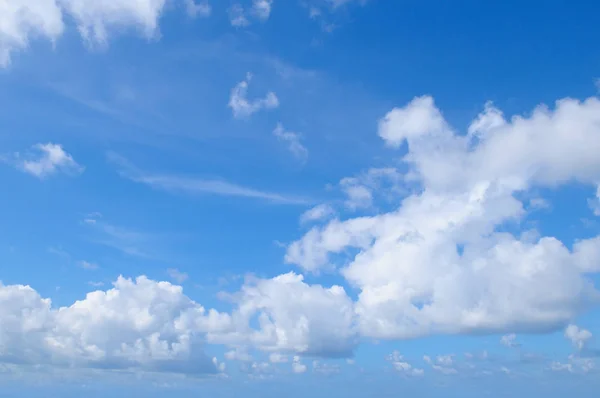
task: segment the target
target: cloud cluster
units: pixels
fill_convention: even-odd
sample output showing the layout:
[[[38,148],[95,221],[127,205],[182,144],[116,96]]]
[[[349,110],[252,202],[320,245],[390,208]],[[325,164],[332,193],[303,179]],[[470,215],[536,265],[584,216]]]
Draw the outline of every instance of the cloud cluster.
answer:
[[[144,277],[133,280],[120,277],[109,291],[97,291],[89,293],[86,298],[67,307],[52,308],[50,299],[44,299],[34,290],[26,285],[0,286],[0,359],[3,363],[97,368],[102,369],[136,369],[182,373],[216,373],[220,371],[218,362],[206,356],[202,350],[203,334],[228,330],[231,326],[230,316],[205,309],[185,296],[180,287],[164,282],[155,282]]]
[[[598,303],[600,295],[587,275],[600,271],[600,237],[576,241],[571,249],[553,236],[511,235],[504,226],[518,223],[527,213],[518,195],[538,187],[555,187],[575,181],[596,188],[600,180],[600,100],[593,97],[582,102],[572,99],[559,100],[553,110],[541,105],[528,116],[516,116],[506,121],[502,112],[489,103],[469,127],[467,134],[459,134],[449,125],[431,97],[418,97],[402,108],[393,109],[379,122],[379,135],[390,147],[399,148],[406,142],[408,151],[401,157],[408,169],[402,180],[419,188],[409,195],[396,194],[397,207],[393,211],[341,220],[336,218],[322,226],[316,226],[287,248],[286,261],[308,272],[317,272],[339,266],[333,259],[346,258],[340,269],[341,275],[361,292],[354,307],[361,336],[390,339],[409,338],[436,333],[513,332],[542,332],[563,327],[581,312]]]

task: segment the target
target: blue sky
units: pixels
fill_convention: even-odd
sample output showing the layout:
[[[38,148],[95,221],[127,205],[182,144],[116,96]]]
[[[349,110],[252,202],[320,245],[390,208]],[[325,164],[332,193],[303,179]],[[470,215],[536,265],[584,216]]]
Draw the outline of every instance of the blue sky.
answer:
[[[600,235],[600,83],[598,7],[591,2],[535,1],[531,2],[326,0],[285,1],[89,0],[0,1],[0,177],[4,186],[0,203],[0,391],[0,396],[151,396],[299,396],[395,396],[405,394],[427,397],[591,396],[598,387]]]

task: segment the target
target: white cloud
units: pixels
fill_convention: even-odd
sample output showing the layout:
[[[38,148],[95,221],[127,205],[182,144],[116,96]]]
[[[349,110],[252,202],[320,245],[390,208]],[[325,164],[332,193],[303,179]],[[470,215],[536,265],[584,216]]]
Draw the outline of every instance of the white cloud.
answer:
[[[202,334],[227,330],[231,327],[231,317],[212,310],[208,311],[185,296],[181,288],[166,282],[155,282],[144,277],[133,280],[120,277],[109,291],[96,291],[88,294],[86,298],[66,307],[52,308],[50,299],[43,299],[33,288],[18,285],[6,286],[0,285],[0,339],[2,346],[0,353],[0,362],[24,365],[44,365],[84,367],[106,369],[135,369],[176,373],[217,373],[221,367],[202,352]]]
[[[404,176],[400,174],[398,170],[394,168],[370,168],[365,172],[353,177],[349,177],[343,178],[340,182],[340,187],[342,191],[347,197],[344,205],[350,210],[366,209],[372,207],[376,198],[379,198],[385,201],[397,201],[398,195],[403,193],[402,183],[404,182]]]
[[[400,205],[394,210],[372,216],[329,221],[326,225],[313,228],[287,248],[286,261],[297,265],[306,271],[316,272],[332,266],[331,255],[346,254],[350,260],[342,264],[341,273],[360,293],[355,306],[361,335],[375,338],[411,338],[434,333],[539,332],[559,329],[600,298],[588,275],[600,271],[600,238],[584,239],[575,243],[571,249],[554,237],[517,237],[496,228],[512,221],[519,221],[525,214],[524,205],[515,194],[539,187],[556,187],[571,181],[597,186],[600,175],[600,100],[593,97],[582,102],[571,99],[559,100],[553,110],[541,105],[529,115],[500,120],[502,113],[488,104],[472,125],[472,134],[457,134],[450,127],[430,97],[419,97],[405,107],[393,109],[379,124],[379,134],[390,146],[398,147],[406,140],[409,151],[401,158],[408,168],[404,180],[419,184],[421,190],[406,197],[398,193],[396,197]]]
[[[395,108],[386,115],[379,123],[379,135],[390,146],[397,147],[408,139],[412,140],[427,135],[436,135],[444,131],[448,128],[446,123],[441,113],[436,107],[432,97],[426,96],[413,99],[407,106],[400,108]]]
[[[430,356],[424,356],[423,360],[433,368],[436,371],[445,375],[457,374],[458,370],[452,367],[454,363],[452,355],[444,355],[442,356],[437,356],[434,361]]]
[[[305,373],[307,369],[307,365],[302,364],[301,360],[299,356],[294,356],[293,358],[292,367],[292,371],[295,373],[300,374]]]
[[[109,32],[132,28],[136,29],[149,39],[157,34],[159,20],[167,0],[138,0],[134,1],[116,0],[57,0],[69,15],[75,19],[80,33],[85,40],[90,43],[106,44],[109,38]]]
[[[175,268],[169,268],[168,270],[167,268],[167,273],[172,280],[179,284],[183,283],[184,282],[189,278],[188,274],[179,270]]]
[[[588,341],[592,338],[592,333],[588,330],[579,328],[578,326],[571,324],[567,326],[564,334],[566,338],[570,340],[575,347],[579,350],[583,349]]]
[[[325,204],[320,204],[308,210],[301,215],[300,220],[301,224],[305,224],[310,222],[322,220],[326,219],[334,215],[335,211],[331,205]]]
[[[417,377],[424,375],[424,369],[415,368],[409,363],[405,361],[402,355],[398,351],[394,351],[385,358],[388,360],[396,370],[406,376],[410,376]]]
[[[196,0],[185,0],[185,4],[188,15],[194,18],[198,16],[206,17],[210,15],[212,11],[212,9],[208,1],[204,1],[196,2]]]
[[[273,4],[273,0],[252,0],[252,5],[249,10],[245,9],[243,5],[239,3],[234,3],[228,10],[230,24],[235,27],[239,28],[249,26],[251,23],[251,19],[255,19],[261,22],[264,22],[268,20],[271,14]]]
[[[327,288],[317,285],[309,285],[304,282],[302,276],[290,273],[270,279],[258,279],[244,285],[241,291],[232,298],[238,306],[232,315],[239,325],[246,325],[234,335],[224,335],[212,336],[210,342],[235,345],[249,345],[268,352],[283,353],[295,353],[310,356],[341,357],[350,356],[357,342],[357,337],[354,325],[354,314],[353,303],[342,287],[334,286]],[[252,319],[258,320],[258,328],[249,328]]]
[[[122,157],[113,153],[108,153],[108,160],[119,168],[120,175],[135,182],[144,184],[156,189],[162,190],[175,193],[182,193],[192,195],[198,195],[209,194],[221,196],[243,197],[264,200],[276,204],[305,205],[311,203],[308,199],[300,197],[290,196],[272,192],[258,190],[253,188],[243,186],[219,179],[196,178],[188,176],[184,176],[168,174],[152,174],[139,169]]]
[[[34,146],[32,152],[24,155],[17,153],[5,161],[13,164],[19,169],[38,178],[43,179],[59,172],[72,175],[83,173],[84,168],[77,163],[70,154],[65,151],[60,144],[47,143],[45,144],[38,144]]]
[[[9,65],[11,61],[11,54],[15,51],[27,48],[31,39],[36,38],[43,38],[48,40],[54,42],[60,37],[64,29],[64,24],[61,10],[55,0],[39,0],[35,1],[25,0],[2,0],[0,3],[0,31],[0,66],[5,67]]]
[[[253,0],[252,9],[255,16],[259,19],[264,21],[268,19],[271,13],[272,8],[273,0]]]
[[[276,127],[273,132],[274,136],[280,141],[286,143],[288,149],[296,158],[302,162],[306,161],[308,157],[308,151],[301,142],[301,134],[289,131],[286,131],[280,122]]]
[[[237,27],[242,27],[249,26],[250,22],[247,17],[244,9],[241,4],[235,3],[228,10],[230,22],[232,26]]]
[[[159,36],[159,21],[164,11],[167,0],[21,0],[0,0],[0,67],[7,67],[11,61],[11,55],[16,51],[26,49],[32,39],[45,39],[54,44],[62,35],[65,29],[65,19],[73,19],[83,39],[90,45],[97,44],[105,46],[112,35],[129,30],[136,30],[147,38],[155,38]],[[193,0],[184,0],[183,4],[190,16],[209,16],[211,9],[208,1],[202,0],[198,3]],[[262,17],[266,15],[267,9],[265,5],[257,4],[257,16]]]
[[[277,97],[274,92],[268,92],[265,97],[252,100],[248,100],[248,87],[252,77],[252,73],[247,73],[246,79],[239,83],[232,89],[228,105],[231,109],[235,118],[246,118],[261,110],[275,109],[280,105]]]

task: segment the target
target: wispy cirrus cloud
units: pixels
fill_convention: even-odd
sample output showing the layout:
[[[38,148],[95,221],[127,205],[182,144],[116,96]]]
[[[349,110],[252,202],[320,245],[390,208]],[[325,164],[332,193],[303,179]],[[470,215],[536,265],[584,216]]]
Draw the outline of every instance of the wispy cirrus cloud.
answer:
[[[311,203],[311,200],[301,197],[260,190],[236,184],[220,179],[211,179],[170,174],[150,173],[139,169],[125,158],[113,152],[108,152],[107,157],[108,161],[116,166],[120,175],[125,178],[138,183],[144,184],[152,188],[177,193],[182,193],[192,195],[213,195],[235,197],[240,197],[261,200],[276,204],[297,205],[306,205]]]

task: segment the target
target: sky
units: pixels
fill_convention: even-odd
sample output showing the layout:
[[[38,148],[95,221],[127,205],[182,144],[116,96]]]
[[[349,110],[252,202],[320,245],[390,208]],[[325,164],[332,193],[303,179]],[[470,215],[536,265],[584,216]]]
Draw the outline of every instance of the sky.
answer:
[[[599,4],[589,1],[291,0],[0,0],[0,395],[4,397],[160,397],[282,397],[530,397],[592,397],[600,385],[600,160],[600,53]]]

